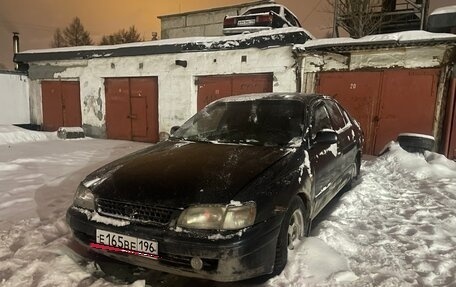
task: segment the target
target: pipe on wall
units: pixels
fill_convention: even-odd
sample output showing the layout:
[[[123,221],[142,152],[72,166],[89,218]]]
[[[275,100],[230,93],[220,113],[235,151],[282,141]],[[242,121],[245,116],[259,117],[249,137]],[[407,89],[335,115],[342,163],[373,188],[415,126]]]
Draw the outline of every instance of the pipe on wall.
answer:
[[[20,51],[19,42],[19,33],[17,32],[13,32],[13,52],[15,56]],[[15,63],[15,70],[18,70],[19,68],[19,67],[18,63]]]

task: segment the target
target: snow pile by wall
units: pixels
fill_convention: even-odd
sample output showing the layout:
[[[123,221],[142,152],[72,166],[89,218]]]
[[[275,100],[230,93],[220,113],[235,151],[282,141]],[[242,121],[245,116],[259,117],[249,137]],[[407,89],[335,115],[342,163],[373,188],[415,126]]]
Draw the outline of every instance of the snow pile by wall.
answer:
[[[27,75],[5,72],[0,72],[0,124],[30,124],[29,92],[29,81]]]
[[[44,141],[48,140],[57,139],[57,136],[55,132],[40,132],[27,130],[19,127],[8,125],[0,125],[0,145],[4,145],[11,144],[26,142]]]

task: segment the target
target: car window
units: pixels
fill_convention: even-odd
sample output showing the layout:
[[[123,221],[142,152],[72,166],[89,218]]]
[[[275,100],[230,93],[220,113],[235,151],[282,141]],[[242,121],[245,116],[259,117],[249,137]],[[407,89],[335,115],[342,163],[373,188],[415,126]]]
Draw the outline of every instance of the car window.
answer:
[[[202,111],[202,115],[200,119],[198,120],[198,124],[192,125],[191,133],[200,133],[205,132],[210,133],[215,131],[218,127],[218,125],[222,118],[224,114],[224,109],[221,107],[216,107],[209,113],[204,108]]]
[[[294,26],[297,26],[297,24],[294,17],[289,11],[285,9],[284,11],[285,13],[285,17],[288,22]]]
[[[264,7],[260,8],[255,8],[248,10],[243,14],[245,15],[254,14],[265,13],[269,13],[271,11],[276,13],[280,15],[280,7]]]
[[[197,141],[215,141],[223,143],[243,143],[272,146],[277,145],[285,145],[296,138],[302,139],[303,130],[304,109],[301,102],[289,100],[252,100],[254,101],[225,102],[221,101],[211,105],[199,112],[174,133],[173,137]]]
[[[342,129],[346,126],[346,122],[344,117],[341,111],[336,103],[330,100],[325,100],[324,102],[329,112],[331,121],[333,127],[336,131]]]
[[[320,131],[324,129],[333,129],[329,116],[328,112],[324,105],[320,104],[321,105],[318,105],[314,111],[313,115],[312,124],[312,138],[315,138],[315,135]]]

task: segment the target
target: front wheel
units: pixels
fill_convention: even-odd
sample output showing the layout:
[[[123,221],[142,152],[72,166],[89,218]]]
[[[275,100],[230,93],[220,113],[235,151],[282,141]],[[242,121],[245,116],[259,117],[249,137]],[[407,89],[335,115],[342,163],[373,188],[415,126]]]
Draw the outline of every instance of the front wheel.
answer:
[[[296,248],[299,243],[304,237],[307,231],[307,226],[309,226],[309,221],[303,201],[300,197],[296,196],[293,200],[283,219],[280,232],[278,238],[276,250],[276,256],[272,276],[278,275],[282,272],[286,265],[288,257],[288,250],[292,250]]]

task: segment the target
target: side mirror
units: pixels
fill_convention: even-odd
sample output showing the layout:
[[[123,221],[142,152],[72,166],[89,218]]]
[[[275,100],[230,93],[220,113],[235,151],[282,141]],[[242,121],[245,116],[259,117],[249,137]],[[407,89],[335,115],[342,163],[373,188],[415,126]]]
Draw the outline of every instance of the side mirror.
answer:
[[[170,131],[170,135],[171,135],[177,130],[181,127],[179,126],[175,126],[171,127]]]
[[[315,144],[327,144],[329,145],[337,143],[338,139],[338,137],[337,133],[333,130],[327,129],[323,129],[317,133],[315,138],[314,141]]]

